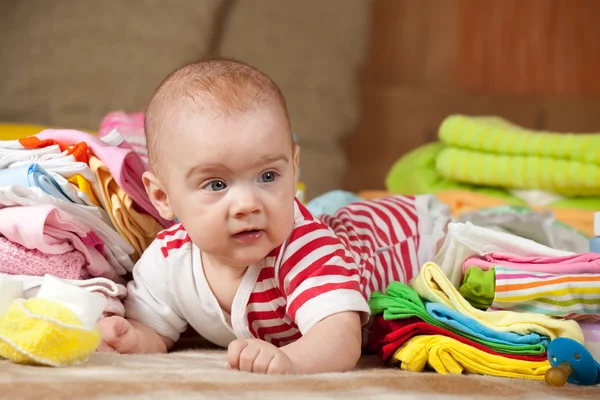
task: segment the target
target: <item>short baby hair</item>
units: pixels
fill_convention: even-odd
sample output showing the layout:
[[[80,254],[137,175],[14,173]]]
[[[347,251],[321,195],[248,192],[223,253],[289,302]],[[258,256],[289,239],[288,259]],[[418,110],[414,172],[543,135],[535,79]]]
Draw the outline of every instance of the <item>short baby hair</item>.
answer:
[[[160,147],[161,137],[169,134],[168,127],[177,114],[182,111],[187,112],[217,111],[226,115],[236,112],[244,111],[268,101],[277,101],[282,106],[289,124],[289,115],[284,97],[280,89],[268,76],[257,69],[245,63],[230,59],[209,59],[185,65],[173,72],[164,79],[154,92],[150,100],[145,113],[145,130],[149,162],[152,169],[155,173],[159,172]]]

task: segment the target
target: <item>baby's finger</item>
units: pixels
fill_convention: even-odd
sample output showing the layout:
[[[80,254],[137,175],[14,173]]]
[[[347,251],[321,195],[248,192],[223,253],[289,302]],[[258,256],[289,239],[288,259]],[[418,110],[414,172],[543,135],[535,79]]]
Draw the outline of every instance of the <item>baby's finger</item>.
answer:
[[[248,346],[248,340],[234,340],[229,344],[228,349],[228,364],[231,369],[239,369],[239,361],[240,355],[246,346]]]
[[[255,360],[261,351],[261,347],[254,345],[249,345],[244,348],[240,355],[239,360],[239,371],[253,372],[253,365]]]
[[[110,345],[103,340],[102,340],[96,350],[96,352],[116,352],[116,350]]]
[[[265,349],[263,348],[256,357],[253,364],[252,371],[253,372],[262,374],[266,374],[268,370],[270,364],[276,355],[273,351],[269,351],[269,349]]]
[[[276,355],[271,361],[267,370],[266,374],[278,374],[278,375],[291,373],[291,365],[288,359],[281,355]]]

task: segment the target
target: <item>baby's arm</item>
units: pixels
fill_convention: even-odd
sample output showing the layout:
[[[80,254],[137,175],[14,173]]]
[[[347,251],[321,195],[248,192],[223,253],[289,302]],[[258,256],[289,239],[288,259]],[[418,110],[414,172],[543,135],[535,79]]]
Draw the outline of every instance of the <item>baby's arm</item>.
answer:
[[[128,293],[124,303],[125,307],[125,318],[115,316],[103,319],[98,323],[103,339],[98,351],[115,351],[121,353],[164,353],[171,349],[187,325],[186,321],[182,318],[174,296],[169,287],[169,265],[161,250],[161,243],[156,239],[146,250],[133,269],[133,280],[128,283],[127,289]]]
[[[301,338],[295,342],[281,348],[284,353],[290,358],[295,372],[308,374],[326,372],[344,372],[354,369],[361,355],[362,339],[361,319],[358,312],[342,312],[326,318],[316,324]]]

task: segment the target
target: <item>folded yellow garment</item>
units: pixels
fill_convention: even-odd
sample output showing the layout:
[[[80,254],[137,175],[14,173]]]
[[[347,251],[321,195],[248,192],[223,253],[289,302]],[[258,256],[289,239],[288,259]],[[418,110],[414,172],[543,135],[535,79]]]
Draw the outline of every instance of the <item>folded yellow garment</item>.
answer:
[[[137,212],[133,207],[133,201],[117,183],[104,163],[96,157],[92,155],[89,159],[89,165],[99,183],[102,198],[104,204],[113,224],[118,232],[130,243],[135,250],[134,261],[138,259],[145,250],[163,228],[157,220],[149,214]]]
[[[468,301],[461,296],[457,289],[453,286],[437,264],[430,262],[423,265],[418,275],[410,282],[410,286],[414,288],[421,298],[428,301],[443,304],[477,321],[481,324],[497,331],[510,332],[525,335],[531,333],[537,333],[548,337],[552,340],[558,337],[565,337],[570,338],[582,344],[584,343],[583,333],[577,321],[555,319],[549,316],[535,313],[526,313],[507,311],[494,311],[490,312],[479,310],[471,306]]]
[[[80,174],[76,174],[66,180],[78,187],[79,190],[84,193],[87,194],[91,201],[99,207],[101,206],[93,191],[91,184]]]
[[[0,318],[0,356],[16,363],[25,364],[36,364],[60,367],[85,362],[96,349],[101,340],[101,333],[95,329],[86,329],[81,321],[72,310],[60,303],[44,298],[32,298],[27,300],[20,298],[13,301]]]
[[[395,352],[390,361],[391,365],[399,366],[405,370],[416,372],[422,372],[428,363],[439,374],[460,374],[464,371],[469,373],[512,378],[543,380],[546,372],[551,366],[548,361],[528,361],[508,358],[488,353],[443,335],[420,335],[410,339]]]
[[[455,189],[439,192],[435,194],[438,199],[448,205],[453,216],[457,217],[466,212],[475,211],[485,208],[490,208],[510,204],[504,200],[491,196],[466,190]],[[557,220],[589,236],[594,236],[593,227],[593,210],[555,207],[551,206],[526,206],[535,211],[539,211],[548,210],[552,211]]]
[[[449,147],[440,151],[436,160],[436,171],[444,178],[469,184],[516,189],[538,189],[568,196],[579,196],[600,195],[600,165],[590,164],[578,161],[536,156],[526,156],[503,154],[493,154],[453,147]]]

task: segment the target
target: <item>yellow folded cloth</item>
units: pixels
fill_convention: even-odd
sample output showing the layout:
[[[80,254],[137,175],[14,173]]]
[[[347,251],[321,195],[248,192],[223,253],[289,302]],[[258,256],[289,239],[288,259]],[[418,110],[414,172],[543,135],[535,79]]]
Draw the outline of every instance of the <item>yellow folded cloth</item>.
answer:
[[[91,201],[99,207],[102,207],[95,195],[93,191],[92,186],[89,181],[79,174],[76,174],[66,180],[78,187],[79,190],[84,193],[87,194]]]
[[[4,358],[16,363],[53,366],[58,367],[78,364],[86,361],[95,351],[101,340],[101,333],[96,329],[95,324],[102,314],[107,302],[106,298],[69,284],[51,275],[46,275],[38,293],[35,297],[27,299],[22,298],[22,282],[14,280],[0,282],[0,324],[0,357]]]
[[[548,361],[529,361],[514,359],[488,353],[443,335],[420,335],[410,339],[395,352],[390,361],[391,365],[399,366],[405,370],[416,372],[422,372],[428,363],[439,374],[460,374],[464,372],[502,377],[543,380],[546,372],[551,366]]]
[[[483,325],[497,331],[512,332],[523,335],[535,333],[548,337],[552,340],[558,337],[565,337],[570,338],[582,344],[584,343],[583,333],[578,323],[572,320],[559,320],[543,314],[514,312],[510,311],[496,311],[490,312],[479,310],[473,307],[460,294],[457,289],[453,286],[437,264],[430,262],[423,265],[418,275],[410,282],[410,286],[414,288],[422,299],[432,302],[443,304],[477,321]]]
[[[89,159],[89,165],[99,183],[101,195],[107,211],[113,224],[118,232],[128,241],[135,250],[134,261],[137,260],[158,234],[163,228],[157,220],[149,214],[139,212],[134,209],[132,200],[116,182],[106,165],[99,159],[92,155]]]

